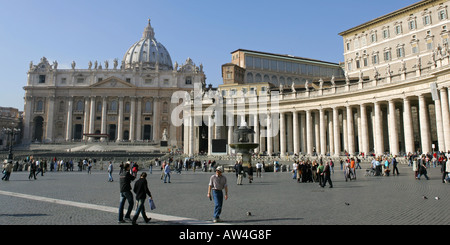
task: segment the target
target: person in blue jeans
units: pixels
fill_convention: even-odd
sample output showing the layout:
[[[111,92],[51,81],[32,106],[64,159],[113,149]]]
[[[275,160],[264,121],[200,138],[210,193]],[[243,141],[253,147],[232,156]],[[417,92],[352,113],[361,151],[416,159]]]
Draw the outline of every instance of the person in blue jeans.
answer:
[[[168,179],[168,183],[172,183],[170,181],[170,172],[171,174],[170,165],[168,164],[166,164],[164,168],[164,183],[167,183],[167,176],[169,180]]]
[[[127,162],[124,167],[125,170],[120,174],[120,196],[119,213],[118,222],[120,223],[124,223],[124,217],[123,212],[125,204],[125,201],[128,201],[128,208],[125,217],[126,220],[131,221],[131,214],[133,207],[134,202],[133,199],[133,195],[131,191],[131,183],[135,178],[136,177],[132,175],[130,171],[130,164],[131,163]]]
[[[213,221],[214,223],[219,222],[221,222],[220,215],[222,211],[223,198],[228,199],[228,194],[227,181],[226,176],[222,175],[223,171],[223,167],[220,166],[216,168],[216,174],[211,176],[208,188],[208,195],[207,193],[208,198],[213,199],[214,199],[215,207],[214,205]],[[225,195],[223,194],[223,190],[225,190]]]

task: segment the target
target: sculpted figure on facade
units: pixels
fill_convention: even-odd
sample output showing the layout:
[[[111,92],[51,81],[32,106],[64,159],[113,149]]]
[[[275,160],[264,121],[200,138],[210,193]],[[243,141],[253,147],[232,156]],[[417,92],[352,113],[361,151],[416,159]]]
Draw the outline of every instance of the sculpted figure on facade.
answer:
[[[55,69],[56,70],[58,66],[58,62],[55,60],[53,63],[53,69]]]
[[[336,86],[335,81],[335,77],[336,76],[332,75],[330,82],[333,88],[334,87]]]
[[[76,63],[74,60],[71,65],[72,69],[75,69],[76,65]]]
[[[118,60],[116,57],[113,62],[114,70],[116,70],[118,66]]]
[[[90,60],[88,64],[88,69],[91,70],[92,66],[92,62]]]
[[[296,93],[294,92],[296,92],[294,80],[291,85],[291,88],[292,92]]]

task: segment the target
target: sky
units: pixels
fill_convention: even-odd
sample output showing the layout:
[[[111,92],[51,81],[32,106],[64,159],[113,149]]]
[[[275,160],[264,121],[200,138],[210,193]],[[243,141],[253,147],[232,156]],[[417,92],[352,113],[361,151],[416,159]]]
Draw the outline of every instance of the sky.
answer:
[[[291,0],[228,0],[224,1],[212,0],[79,0],[75,1],[63,0],[0,0],[0,92],[0,106],[17,108],[22,111],[24,107],[24,93],[30,61],[37,64],[44,55],[51,62],[58,61],[59,69],[70,68],[72,61],[76,62],[77,68],[86,69],[89,61],[111,62],[116,58],[121,60],[129,47],[140,39],[149,19],[155,32],[155,39],[164,45],[169,52],[173,63],[183,64],[189,56],[196,65],[203,64],[207,84],[211,84],[215,87],[222,83],[221,65],[232,61],[230,52],[240,49],[246,49],[265,52],[290,55],[338,63],[343,61],[343,39],[338,33],[417,2],[419,0],[323,0],[319,1]]]

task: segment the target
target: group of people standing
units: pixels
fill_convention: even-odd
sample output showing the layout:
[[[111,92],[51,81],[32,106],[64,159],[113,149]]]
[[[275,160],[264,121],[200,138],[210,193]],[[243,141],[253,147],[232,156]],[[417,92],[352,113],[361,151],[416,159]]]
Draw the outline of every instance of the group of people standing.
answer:
[[[318,158],[320,159],[311,161],[310,159],[304,160],[299,160],[294,162],[292,166],[293,168],[292,172],[293,174],[292,178],[297,180],[298,183],[303,182],[301,183],[310,182],[319,182],[320,187],[324,187],[327,181],[331,189],[333,186],[331,179],[331,173],[333,172],[334,162],[330,159],[324,163],[323,158]]]

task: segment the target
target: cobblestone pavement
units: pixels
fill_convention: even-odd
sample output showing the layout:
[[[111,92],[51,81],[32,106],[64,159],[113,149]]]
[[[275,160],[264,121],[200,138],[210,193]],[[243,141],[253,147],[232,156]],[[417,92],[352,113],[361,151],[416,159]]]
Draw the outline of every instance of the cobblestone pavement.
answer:
[[[442,184],[440,168],[430,168],[428,172],[429,179],[416,180],[410,167],[403,165],[399,167],[400,175],[385,177],[381,176],[373,177],[364,176],[366,165],[362,169],[357,170],[357,181],[345,182],[342,170],[336,169],[332,177],[334,188],[320,188],[317,183],[298,183],[292,179],[292,173],[264,173],[262,178],[255,178],[251,185],[246,178],[243,185],[235,185],[236,177],[234,173],[225,173],[229,186],[229,199],[225,201],[221,218],[228,224],[241,225],[283,225],[336,224],[343,225],[423,224],[449,225],[450,221],[449,203],[450,199],[450,184]],[[38,225],[42,224],[61,225],[110,225],[117,224],[119,193],[118,170],[114,175],[116,181],[109,183],[106,171],[95,171],[91,174],[76,172],[47,172],[42,176],[38,175],[36,180],[28,180],[28,172],[13,172],[10,181],[0,181],[0,225]],[[146,204],[147,211],[153,219],[148,225],[171,224],[211,224],[213,204],[207,197],[207,184],[212,173],[185,171],[180,174],[172,173],[171,183],[162,184],[160,171],[154,171],[147,177],[157,208],[151,212]],[[140,217],[138,224],[145,224]]]

